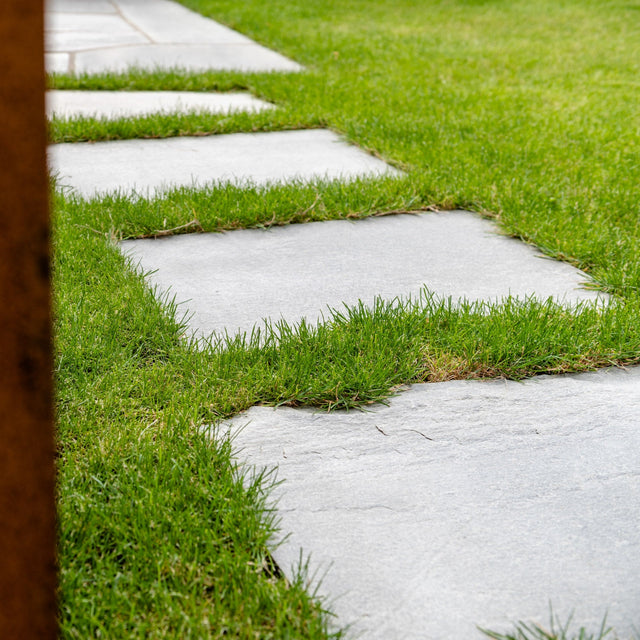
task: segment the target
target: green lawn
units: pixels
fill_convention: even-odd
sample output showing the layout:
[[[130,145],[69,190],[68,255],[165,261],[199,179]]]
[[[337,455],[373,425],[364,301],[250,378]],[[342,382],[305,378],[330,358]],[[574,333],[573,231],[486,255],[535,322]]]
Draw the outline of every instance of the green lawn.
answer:
[[[118,197],[87,202],[60,195],[53,197],[59,450],[61,617],[64,637],[240,638],[326,638],[326,616],[304,590],[304,577],[289,585],[270,561],[266,545],[275,522],[263,508],[260,482],[243,488],[227,443],[210,443],[197,429],[257,403],[349,407],[386,398],[392,389],[410,382],[489,376],[520,378],[540,372],[578,371],[605,365],[640,363],[640,290],[638,173],[640,110],[640,3],[603,0],[528,1],[452,0],[287,1],[181,0],[185,3],[292,57],[308,69],[303,74],[132,74],[91,78],[51,77],[56,88],[247,90],[280,106],[276,111],[250,115],[150,117],[115,123],[55,120],[49,133],[56,142],[327,126],[407,172],[405,179],[244,190],[231,187],[176,191],[163,198],[132,203]],[[182,339],[181,317],[168,315],[125,264],[112,241],[181,227],[184,233],[433,208],[469,208],[496,219],[504,230],[588,271],[596,286],[614,295],[606,311],[586,306],[572,313],[547,301],[456,308],[428,296],[418,303],[352,309],[321,327],[276,327],[263,344],[251,338],[215,343],[202,352]]]

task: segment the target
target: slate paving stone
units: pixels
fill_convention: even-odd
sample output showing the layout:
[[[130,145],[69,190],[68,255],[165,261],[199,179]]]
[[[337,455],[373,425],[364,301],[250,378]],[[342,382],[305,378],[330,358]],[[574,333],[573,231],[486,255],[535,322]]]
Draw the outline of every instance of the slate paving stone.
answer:
[[[122,72],[134,67],[146,70],[169,69],[183,69],[188,71],[233,70],[253,72],[276,71],[301,71],[301,66],[280,54],[258,44],[241,34],[169,0],[116,0],[92,3],[79,0],[48,0],[46,16],[46,53],[68,53],[67,64],[63,69],[63,58],[46,58],[48,71],[85,73]]]
[[[285,540],[274,551],[275,560],[290,578],[301,557],[310,559],[310,576],[337,615],[337,625],[353,624],[351,637],[386,640],[470,640],[483,638],[475,624],[506,633],[518,619],[548,624],[550,603],[563,622],[570,616],[596,633],[604,615],[625,640],[640,626],[640,530],[637,525],[640,483],[640,368],[561,376],[542,376],[526,381],[458,381],[414,386],[392,398],[389,406],[373,406],[365,412],[316,413],[303,409],[255,407],[216,430],[219,437],[231,434],[239,457],[250,469],[277,469],[277,479],[283,481],[270,492]]]
[[[348,179],[360,176],[399,175],[397,171],[382,161],[345,142],[335,133],[323,129],[249,134],[234,134],[203,137],[181,137],[151,140],[130,140],[96,143],[59,144],[49,147],[50,168],[59,173],[61,184],[69,186],[84,196],[118,191],[122,193],[145,195],[159,193],[173,186],[205,185],[215,182],[229,182],[263,184],[288,181],[295,179],[308,180],[317,178]]]
[[[116,91],[65,91],[53,90],[46,93],[47,117],[57,116],[66,118],[77,117],[92,117],[112,119],[162,113],[184,113],[191,112],[228,113],[241,111],[254,112],[274,108],[274,105],[256,98],[247,93],[216,93],[165,91],[132,92]]]
[[[360,300],[370,306],[377,295],[389,301],[396,297],[418,296],[424,286],[442,297],[495,300],[509,295],[551,297],[566,303],[597,299],[598,293],[581,288],[587,281],[585,275],[567,264],[544,258],[533,248],[519,241],[500,235],[492,223],[468,211],[375,217],[357,221],[329,221],[265,229],[241,230],[220,234],[195,234],[156,239],[131,240],[121,243],[122,250],[145,272],[153,272],[148,278],[149,283],[170,294],[192,315],[189,326],[199,338],[214,333],[248,331],[263,318],[284,319],[292,323],[304,318],[313,323],[330,307],[342,309],[342,304],[355,305]]]
[[[289,62],[276,52],[254,43],[245,45],[155,44],[122,47],[80,52],[73,55],[74,72],[82,73],[123,72],[131,68],[153,71],[168,69],[177,69],[192,72],[203,72],[209,70],[255,72],[286,71],[300,71],[299,65]]]
[[[143,44],[148,43],[148,39],[133,28],[122,21],[121,17],[114,15],[94,15],[81,17],[91,19],[77,22],[85,23],[74,28],[61,28],[57,23],[54,30],[50,30],[47,37],[47,52],[66,52],[70,53],[106,47]],[[75,23],[78,16],[72,16]],[[61,16],[66,16],[66,14],[57,14]]]

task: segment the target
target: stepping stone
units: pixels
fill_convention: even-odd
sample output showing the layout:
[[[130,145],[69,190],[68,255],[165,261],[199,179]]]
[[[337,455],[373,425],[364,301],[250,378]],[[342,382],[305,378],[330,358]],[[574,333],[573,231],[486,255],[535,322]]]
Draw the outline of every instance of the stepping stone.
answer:
[[[510,381],[462,381],[417,385],[391,399],[390,406],[369,407],[366,412],[317,413],[287,408],[254,407],[218,431],[231,434],[238,457],[251,467],[275,469],[281,482],[270,494],[283,535],[290,534],[273,552],[279,567],[291,578],[301,556],[309,561],[309,574],[337,617],[337,625],[353,625],[350,636],[377,640],[479,640],[484,637],[474,625],[506,633],[519,619],[548,625],[550,605],[564,623],[573,611],[575,621],[597,631],[604,615],[622,639],[631,638],[633,626],[640,630],[640,530],[636,524],[640,497],[640,368],[561,376],[541,376],[521,383]]]
[[[69,0],[48,0],[46,16],[46,67],[49,72],[81,73],[123,72],[133,68],[148,70],[179,69],[194,72],[221,70],[256,72],[282,71],[286,72],[299,71],[303,68],[291,60],[259,44],[237,32],[169,0],[113,0],[109,1]]]
[[[110,0],[46,0],[46,10],[50,12],[79,13],[117,13],[116,5]]]
[[[213,183],[264,184],[294,180],[331,179],[348,179],[362,176],[397,175],[401,174],[382,161],[345,142],[336,133],[325,130],[301,130],[269,133],[220,135],[204,137],[181,137],[147,140],[140,139],[97,143],[80,143],[52,145],[49,151],[50,166],[59,173],[61,184],[69,186],[85,197],[116,192],[146,196],[161,193],[167,189],[180,186],[202,186]]]
[[[597,299],[598,293],[580,288],[588,281],[583,273],[564,263],[544,258],[533,248],[517,240],[500,235],[493,224],[468,211],[375,217],[357,221],[330,221],[261,229],[238,230],[222,234],[198,234],[121,242],[121,249],[148,275],[148,282],[184,305],[179,308],[192,315],[188,326],[197,337],[215,333],[249,331],[264,318],[294,323],[303,318],[315,323],[330,307],[341,309],[343,304],[356,305],[359,300],[370,306],[377,295],[390,301],[396,297],[418,297],[424,286],[440,296],[478,300],[496,300],[511,295],[522,297],[534,295],[544,299],[551,296],[562,302]]]
[[[246,93],[220,93],[151,91],[145,92],[105,91],[66,91],[55,90],[47,92],[46,98],[47,106],[47,114],[49,118],[55,116],[64,118],[83,117],[91,117],[113,119],[148,115],[160,113],[186,113],[190,112],[229,113],[241,111],[254,112],[274,108],[274,105],[258,99]]]

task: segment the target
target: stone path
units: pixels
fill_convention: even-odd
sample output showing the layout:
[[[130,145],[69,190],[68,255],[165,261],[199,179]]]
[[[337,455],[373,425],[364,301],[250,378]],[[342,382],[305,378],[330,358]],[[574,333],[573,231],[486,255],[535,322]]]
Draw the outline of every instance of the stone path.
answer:
[[[131,92],[113,91],[65,91],[55,90],[47,92],[47,114],[49,118],[55,116],[61,118],[91,117],[111,120],[123,118],[159,114],[186,113],[219,113],[226,114],[243,111],[254,112],[271,109],[275,106],[245,93],[217,93],[164,91],[135,91]]]
[[[640,534],[635,523],[640,494],[640,369],[558,377],[543,376],[524,382],[453,382],[414,386],[366,412],[317,414],[310,410],[256,408],[215,429],[220,437],[231,435],[248,468],[277,467],[281,483],[272,493],[287,539],[273,552],[280,567],[291,577],[302,553],[308,560],[312,580],[337,614],[336,626],[352,625],[350,637],[395,639],[468,640],[482,637],[475,624],[506,631],[517,619],[548,621],[548,602],[565,619],[573,609],[577,621],[597,627],[607,607],[610,621],[623,635],[640,626]],[[198,335],[247,329],[262,317],[316,320],[328,305],[416,294],[423,285],[443,295],[490,300],[507,294],[554,296],[565,303],[596,296],[580,287],[585,277],[569,266],[537,257],[535,250],[496,234],[491,224],[466,212],[317,223],[280,228],[125,242],[121,248],[146,271],[157,269],[150,281],[176,294],[184,312],[194,312],[190,328]],[[229,180],[254,182],[395,173],[390,167],[339,140],[332,132],[317,131],[52,146],[50,157],[53,171],[85,197],[116,189],[129,194],[151,195],[166,186]],[[165,0],[54,0],[48,4],[48,69],[95,72],[132,66],[297,71],[300,66],[230,30]],[[146,96],[122,93],[104,115],[113,118],[120,109],[175,109],[182,97]],[[67,114],[95,108],[88,93],[81,98],[69,92],[50,100]]]
[[[181,69],[191,71],[225,70],[259,72],[281,71],[288,72],[301,70],[301,66],[285,57],[216,22],[207,19],[169,0],[47,0],[46,23],[46,65],[49,72],[72,73],[122,72],[132,67],[151,71],[161,69]]]

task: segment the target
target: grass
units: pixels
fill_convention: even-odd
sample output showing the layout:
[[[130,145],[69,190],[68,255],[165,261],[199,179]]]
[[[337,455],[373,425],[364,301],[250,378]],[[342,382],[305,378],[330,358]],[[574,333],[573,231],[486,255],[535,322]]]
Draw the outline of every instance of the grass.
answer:
[[[531,624],[520,622],[516,625],[513,632],[502,634],[488,630],[480,629],[486,636],[495,640],[604,640],[608,638],[612,640],[621,640],[615,635],[611,635],[615,631],[606,624],[606,615],[597,632],[590,632],[585,627],[581,627],[576,631],[571,631],[572,615],[564,625],[556,615],[551,611],[549,627],[543,627],[535,623]]]
[[[57,142],[328,126],[408,172],[403,180],[358,181],[348,185],[322,183],[242,190],[229,186],[176,190],[162,198],[132,201],[116,196],[86,202],[69,195],[53,195],[55,231],[56,377],[58,398],[61,609],[62,637],[324,638],[331,634],[323,607],[306,593],[303,574],[290,585],[271,564],[267,545],[276,523],[263,506],[265,478],[243,487],[227,443],[210,443],[198,429],[257,403],[347,409],[386,399],[392,390],[411,382],[500,376],[517,379],[540,373],[558,373],[640,362],[640,233],[637,182],[640,31],[635,4],[596,0],[486,2],[478,0],[350,0],[346,2],[183,0],[184,4],[211,15],[306,65],[303,74],[154,73],[49,78],[55,88],[222,90],[247,89],[281,108],[261,114],[162,116],[107,123],[92,119],[52,121],[50,135]],[[495,219],[504,230],[588,271],[595,284],[615,297],[607,309],[585,306],[572,312],[545,300],[456,307],[426,294],[420,301],[341,309],[322,326],[266,327],[261,338],[239,337],[198,349],[183,338],[184,329],[170,304],[163,309],[126,264],[112,242],[121,238],[294,223],[435,208],[468,208]],[[512,638],[545,638],[540,629],[520,627]]]

